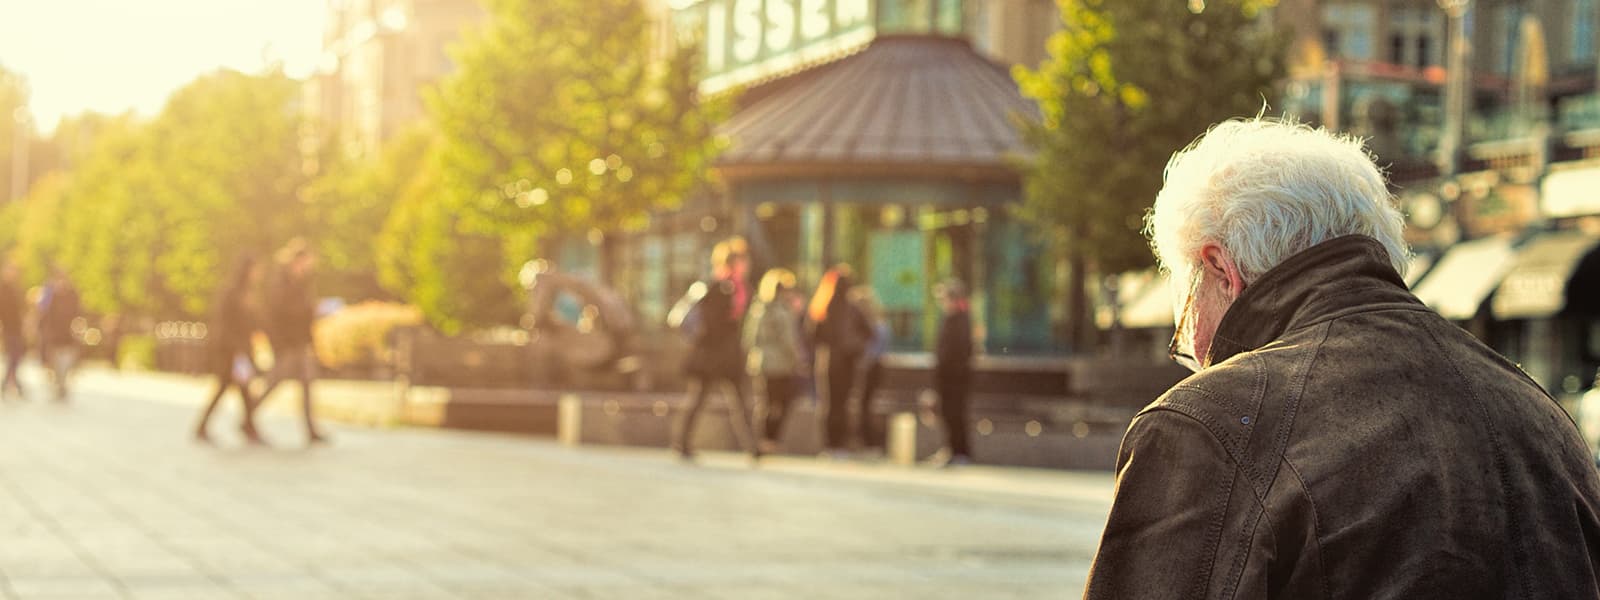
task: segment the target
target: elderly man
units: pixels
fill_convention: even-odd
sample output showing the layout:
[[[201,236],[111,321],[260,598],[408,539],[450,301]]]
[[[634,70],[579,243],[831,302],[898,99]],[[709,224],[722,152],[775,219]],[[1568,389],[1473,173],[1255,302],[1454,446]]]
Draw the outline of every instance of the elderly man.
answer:
[[[1513,365],[1417,301],[1402,281],[1408,253],[1385,180],[1359,142],[1302,126],[1257,119],[1222,123],[1171,159],[1147,227],[1157,254],[1179,290],[1174,356],[1198,371],[1135,416],[1119,452],[1115,501],[1085,590],[1087,598],[1407,598],[1600,598],[1600,480],[1574,424],[1550,396]]]

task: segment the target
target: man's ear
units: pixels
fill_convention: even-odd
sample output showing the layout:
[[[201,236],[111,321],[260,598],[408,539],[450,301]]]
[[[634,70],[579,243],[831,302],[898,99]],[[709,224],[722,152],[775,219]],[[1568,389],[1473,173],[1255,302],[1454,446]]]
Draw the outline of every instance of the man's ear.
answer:
[[[1238,297],[1243,292],[1247,285],[1237,263],[1226,249],[1215,243],[1206,243],[1201,247],[1200,256],[1202,268],[1211,271],[1212,275],[1224,283],[1224,291],[1230,299]]]

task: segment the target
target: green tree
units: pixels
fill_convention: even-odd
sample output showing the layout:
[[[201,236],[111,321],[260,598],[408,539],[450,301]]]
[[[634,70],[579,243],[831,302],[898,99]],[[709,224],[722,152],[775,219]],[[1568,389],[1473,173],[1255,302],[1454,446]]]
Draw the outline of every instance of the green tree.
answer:
[[[21,111],[27,107],[29,94],[26,82],[21,75],[8,70],[0,64],[0,201],[9,200],[12,189],[13,162],[16,149],[22,145],[30,145],[34,142],[31,130],[18,122],[17,117],[22,115]],[[16,136],[23,136],[23,140],[18,140]]]
[[[65,158],[72,168],[59,184],[43,185],[29,200],[18,241],[31,273],[56,264],[77,281],[87,307],[100,312],[140,314],[166,318],[203,316],[213,288],[235,256],[247,252],[265,254],[291,235],[304,231],[306,213],[297,195],[304,183],[298,146],[298,84],[279,73],[253,75],[218,70],[176,91],[159,116],[144,124],[127,118],[92,121],[92,142],[87,149],[75,146]]]
[[[34,283],[42,280],[59,248],[59,233],[62,220],[62,207],[67,188],[70,183],[66,175],[58,172],[46,176],[30,189],[29,194],[20,202],[8,206],[3,218],[10,230],[10,258],[17,261],[23,270],[23,279]]]
[[[382,287],[421,309],[428,322],[445,333],[454,334],[466,329],[514,322],[519,312],[516,292],[505,251],[509,235],[483,230],[477,220],[464,217],[466,210],[456,202],[460,197],[445,193],[442,185],[440,152],[436,147],[424,155],[416,175],[400,195],[375,242],[375,260]]]
[[[1083,349],[1093,342],[1086,283],[1091,272],[1108,275],[1149,266],[1153,259],[1141,233],[1142,219],[1162,185],[1161,174],[1168,157],[1221,119],[1258,114],[1283,71],[1284,38],[1260,13],[1274,0],[1223,0],[1179,2],[1168,0],[1057,0],[1063,28],[1047,40],[1049,57],[1036,69],[1017,67],[1013,74],[1023,94],[1039,103],[1042,119],[1020,126],[1035,155],[1025,167],[1025,199],[1021,214],[1040,228],[1070,262],[1068,308],[1074,348]]]
[[[718,145],[711,130],[726,111],[726,101],[704,102],[696,94],[698,60],[694,48],[686,45],[664,57],[653,56],[649,22],[640,0],[487,0],[490,22],[457,50],[458,69],[429,97],[429,111],[439,128],[444,151],[440,174],[444,194],[467,210],[461,217],[484,231],[508,232],[512,245],[522,250],[550,235],[586,235],[591,229],[611,233],[645,228],[650,211],[675,207],[703,181]],[[506,256],[514,266],[533,256]]]
[[[309,184],[305,193],[307,209],[320,257],[319,291],[353,300],[392,298],[380,281],[375,245],[395,206],[417,178],[437,137],[428,125],[421,125],[404,131],[390,139],[376,157],[356,157],[330,156],[318,177]]]

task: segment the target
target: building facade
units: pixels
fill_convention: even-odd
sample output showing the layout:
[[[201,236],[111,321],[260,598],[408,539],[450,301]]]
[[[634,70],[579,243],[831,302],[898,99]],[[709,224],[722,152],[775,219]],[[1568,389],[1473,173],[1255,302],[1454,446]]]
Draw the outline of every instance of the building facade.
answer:
[[[1600,21],[1600,4],[1592,0],[1473,0],[1462,2],[1426,0],[1298,1],[1279,6],[1296,33],[1293,76],[1285,87],[1285,110],[1296,117],[1362,135],[1389,171],[1408,221],[1408,235],[1417,255],[1410,278],[1419,297],[1515,361],[1553,394],[1570,396],[1593,386],[1600,360],[1600,188],[1600,103],[1595,28]],[[1449,105],[1454,30],[1463,32],[1466,69],[1457,74],[1464,101],[1455,115]],[[1452,20],[1448,7],[1459,7],[1459,23]]]
[[[477,0],[329,0],[324,26],[323,55],[316,73],[306,81],[304,93],[312,130],[307,133],[311,144],[320,144],[335,136],[342,150],[352,156],[375,153],[389,137],[424,118],[423,90],[454,69],[448,50],[468,28],[483,21],[487,15]]]

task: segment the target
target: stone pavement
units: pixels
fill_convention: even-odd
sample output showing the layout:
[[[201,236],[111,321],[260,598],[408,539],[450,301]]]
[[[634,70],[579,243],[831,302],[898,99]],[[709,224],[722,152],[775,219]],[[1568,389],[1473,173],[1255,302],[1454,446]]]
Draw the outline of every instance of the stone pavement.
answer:
[[[224,411],[213,424],[217,447],[199,446],[187,439],[199,401],[196,382],[149,383],[91,371],[82,378],[77,399],[65,406],[36,400],[0,406],[0,598],[1046,598],[1077,597],[1109,504],[1110,475],[975,467],[942,471],[778,457],[753,469],[738,455],[712,455],[686,466],[659,450],[588,447],[573,449],[535,438],[430,430],[333,428],[334,445],[304,450],[293,418],[268,416],[263,427],[277,448],[243,448],[232,433],[237,414]]]

